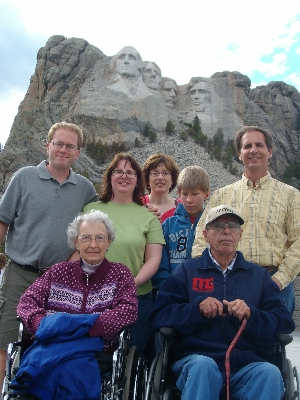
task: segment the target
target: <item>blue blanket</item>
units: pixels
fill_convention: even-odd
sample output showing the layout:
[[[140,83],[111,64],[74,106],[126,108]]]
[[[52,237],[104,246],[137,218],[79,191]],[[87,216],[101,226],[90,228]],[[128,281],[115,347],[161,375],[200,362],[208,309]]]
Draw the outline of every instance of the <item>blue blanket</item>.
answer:
[[[103,339],[99,337],[89,337],[88,331],[97,319],[98,314],[74,314],[58,313],[43,318],[37,331],[34,342],[22,357],[20,368],[11,384],[15,394],[32,394],[43,400],[65,399],[70,400],[99,400],[101,392],[101,384],[99,367],[94,353],[103,350]]]

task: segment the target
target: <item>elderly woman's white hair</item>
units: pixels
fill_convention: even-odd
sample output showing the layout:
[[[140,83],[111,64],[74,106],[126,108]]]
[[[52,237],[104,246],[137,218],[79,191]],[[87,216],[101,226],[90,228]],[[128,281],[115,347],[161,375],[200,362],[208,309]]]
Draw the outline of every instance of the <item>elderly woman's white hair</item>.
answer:
[[[90,223],[98,223],[102,222],[106,226],[108,238],[110,244],[114,241],[115,237],[115,230],[113,226],[112,222],[109,218],[108,215],[98,210],[92,210],[89,212],[84,214],[82,213],[77,216],[70,224],[67,231],[68,243],[70,248],[75,249],[75,242],[78,236],[79,232],[80,226],[83,222]]]

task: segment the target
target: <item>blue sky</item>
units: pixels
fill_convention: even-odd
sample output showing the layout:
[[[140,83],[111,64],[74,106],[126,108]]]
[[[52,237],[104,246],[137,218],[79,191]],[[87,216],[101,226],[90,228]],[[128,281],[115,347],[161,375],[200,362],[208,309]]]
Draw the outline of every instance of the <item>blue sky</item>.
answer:
[[[242,3],[237,0],[216,0],[212,2],[193,0],[186,0],[177,4],[174,0],[143,2],[136,0],[115,0],[110,2],[102,0],[88,0],[83,3],[53,0],[49,2],[42,2],[35,0],[0,0],[0,116],[1,122],[0,143],[4,144],[8,136],[20,103],[24,97],[35,69],[37,52],[53,34],[82,38],[100,49],[108,56],[115,55],[123,46],[130,45],[137,49],[144,60],[155,61],[160,67],[163,75],[175,79],[179,85],[188,83],[191,77],[199,76],[208,77],[219,71],[238,71],[246,75],[251,79],[252,87],[266,84],[272,81],[283,81],[294,86],[300,91],[300,2],[295,0],[287,0],[283,3],[257,0]]]

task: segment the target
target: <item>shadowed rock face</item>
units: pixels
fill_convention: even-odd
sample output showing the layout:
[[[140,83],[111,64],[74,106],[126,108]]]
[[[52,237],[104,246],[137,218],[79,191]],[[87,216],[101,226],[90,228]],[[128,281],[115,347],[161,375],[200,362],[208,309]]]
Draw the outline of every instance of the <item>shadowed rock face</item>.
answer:
[[[203,133],[212,138],[218,128],[222,128],[225,139],[232,139],[239,128],[243,125],[259,125],[270,130],[276,140],[271,167],[278,175],[282,174],[286,167],[299,153],[298,135],[300,120],[300,94],[295,88],[282,82],[271,82],[267,85],[250,90],[251,82],[248,77],[238,72],[217,72],[210,77],[192,77],[186,85],[177,85],[174,79],[162,77],[162,72],[155,62],[143,61],[139,52],[131,46],[124,47],[115,56],[107,56],[83,39],[52,36],[37,54],[37,63],[26,95],[20,106],[4,151],[0,155],[0,193],[4,190],[13,172],[24,165],[34,165],[47,156],[45,148],[47,133],[53,123],[64,120],[76,123],[82,127],[87,139],[93,138],[109,142],[113,140],[132,142],[138,137],[148,121],[157,134],[164,129],[169,119],[180,130],[184,123],[192,123],[195,116],[199,117]],[[83,154],[77,163],[79,169],[88,170],[91,177],[97,177],[97,168],[93,161]]]

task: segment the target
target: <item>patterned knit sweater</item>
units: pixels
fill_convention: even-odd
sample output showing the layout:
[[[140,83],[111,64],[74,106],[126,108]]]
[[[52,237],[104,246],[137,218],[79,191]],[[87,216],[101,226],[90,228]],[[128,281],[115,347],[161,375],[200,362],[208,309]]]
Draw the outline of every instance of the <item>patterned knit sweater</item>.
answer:
[[[18,314],[32,335],[34,335],[40,323],[41,319],[48,315],[59,312],[64,312],[72,314],[100,314],[89,332],[90,337],[99,336],[104,338],[104,351],[109,353],[114,351],[117,346],[120,331],[137,320],[137,303],[136,288],[132,274],[124,264],[109,262],[105,257],[95,272],[87,273],[81,269],[80,261],[57,263],[31,285],[21,297],[17,309]]]

